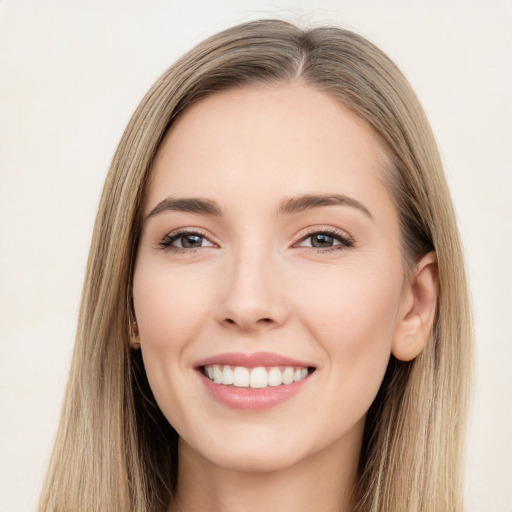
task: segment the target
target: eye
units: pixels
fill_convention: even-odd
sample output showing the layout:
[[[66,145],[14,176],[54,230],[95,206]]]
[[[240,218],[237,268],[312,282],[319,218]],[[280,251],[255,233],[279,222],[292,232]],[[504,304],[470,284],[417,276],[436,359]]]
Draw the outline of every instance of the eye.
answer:
[[[200,232],[183,230],[183,231],[176,232],[166,235],[159,245],[163,249],[178,252],[196,249],[204,247],[211,247],[215,245]]]
[[[354,247],[354,242],[350,237],[337,230],[323,230],[309,234],[301,239],[301,241],[295,246],[302,247],[309,247],[317,249],[321,252],[328,252],[334,250],[340,250],[345,248]]]

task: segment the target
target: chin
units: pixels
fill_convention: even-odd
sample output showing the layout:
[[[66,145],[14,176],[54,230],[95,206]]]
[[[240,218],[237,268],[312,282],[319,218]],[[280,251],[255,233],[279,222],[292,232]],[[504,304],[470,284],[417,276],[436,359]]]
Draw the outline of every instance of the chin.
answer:
[[[184,449],[188,455],[198,456],[212,465],[225,470],[246,473],[263,473],[280,471],[293,466],[308,455],[298,451],[296,447],[290,446],[283,446],[283,443],[276,440],[269,440],[267,436],[262,436],[261,441],[255,443],[254,438],[239,443],[233,442],[223,444],[219,443],[210,443],[206,446],[191,445],[184,443],[180,444],[180,450]]]
[[[263,453],[260,451],[246,451],[244,454],[236,453],[224,454],[220,457],[212,457],[210,460],[211,463],[226,470],[247,473],[269,473],[281,471],[293,466],[299,462],[300,457],[295,456],[276,451],[272,453]]]

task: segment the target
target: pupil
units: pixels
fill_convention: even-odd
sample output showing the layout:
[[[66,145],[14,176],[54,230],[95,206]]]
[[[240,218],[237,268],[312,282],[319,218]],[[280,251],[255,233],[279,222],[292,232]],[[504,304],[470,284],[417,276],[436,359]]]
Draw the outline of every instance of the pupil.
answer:
[[[183,247],[188,248],[201,246],[202,237],[197,235],[186,235],[188,236],[183,236],[181,239]]]
[[[324,234],[317,234],[319,235],[314,235],[312,238],[312,246],[315,247],[331,247],[333,241],[332,237]]]

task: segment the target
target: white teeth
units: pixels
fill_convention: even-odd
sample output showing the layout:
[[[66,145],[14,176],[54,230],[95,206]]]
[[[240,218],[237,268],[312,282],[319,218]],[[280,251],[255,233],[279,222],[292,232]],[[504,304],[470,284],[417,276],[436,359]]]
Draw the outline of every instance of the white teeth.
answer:
[[[213,372],[214,382],[219,384],[222,383],[222,371],[218,365],[214,365],[213,368]]]
[[[234,386],[239,387],[248,387],[249,385],[249,372],[247,368],[238,366],[234,368],[233,384]]]
[[[308,369],[304,367],[281,367],[277,366],[273,367],[263,367],[247,368],[242,366],[218,365],[207,365],[204,369],[205,375],[211,380],[218,384],[227,385],[232,385],[236,387],[264,388],[271,386],[287,385],[301,380],[308,376]]]
[[[282,380],[283,384],[287,385],[292,383],[293,381],[294,371],[292,367],[286,367],[282,375]]]
[[[272,367],[268,373],[268,382],[269,386],[278,386],[282,384],[282,374],[279,368],[275,367]]]
[[[256,367],[251,370],[250,375],[250,380],[249,384],[251,388],[264,388],[268,386],[268,373],[264,367]]]
[[[233,384],[234,380],[234,373],[230,366],[225,365],[223,370],[222,377],[222,383],[225,385],[229,385]]]

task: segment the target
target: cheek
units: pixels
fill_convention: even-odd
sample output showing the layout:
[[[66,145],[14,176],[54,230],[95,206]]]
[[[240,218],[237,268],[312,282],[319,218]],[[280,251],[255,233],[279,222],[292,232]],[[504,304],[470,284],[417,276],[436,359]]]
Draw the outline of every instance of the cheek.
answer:
[[[316,275],[314,281],[305,282],[300,297],[300,309],[308,314],[302,315],[308,329],[325,352],[331,368],[339,380],[344,390],[359,396],[366,390],[371,403],[379,387],[390,357],[392,339],[397,319],[402,281],[401,270],[392,268],[378,273],[362,272],[352,268],[346,268],[342,271],[333,272],[328,275]]]
[[[194,337],[200,327],[202,318],[209,298],[205,292],[205,285],[202,280],[183,272],[174,272],[170,269],[153,269],[141,266],[135,270],[133,295],[135,311],[142,343],[153,350],[173,351]]]
[[[374,337],[388,339],[391,343],[391,338],[396,322],[399,308],[402,283],[400,269],[390,267],[374,272],[367,271],[368,266],[362,269],[347,267],[340,269],[336,269],[322,273],[318,272],[308,280],[302,279],[300,291],[296,295],[300,301],[299,309],[309,312],[305,318],[309,319],[310,324],[318,333],[320,338],[333,338],[343,340],[350,345],[354,344],[358,346],[363,342],[370,343]],[[375,334],[368,338],[370,332]]]
[[[141,347],[146,373],[151,389],[160,408],[170,423],[179,431],[182,427],[181,419],[187,415],[182,403],[187,403],[187,396],[190,392],[190,383],[175,377],[185,375],[183,354],[201,331],[205,321],[205,313],[208,309],[207,304],[210,300],[205,293],[204,279],[196,279],[185,271],[177,272],[166,266],[148,265],[142,260],[135,269],[133,291],[134,307],[140,334]],[[194,400],[191,395],[189,402]]]

